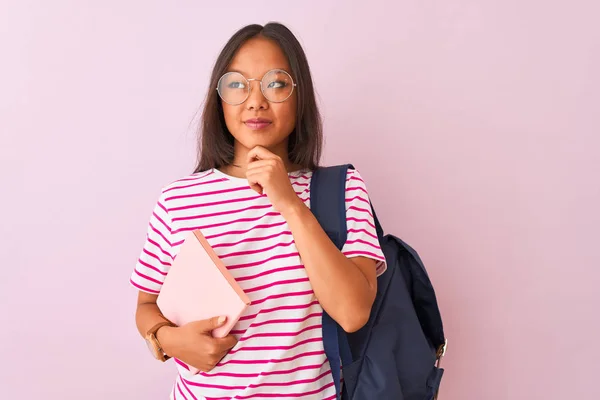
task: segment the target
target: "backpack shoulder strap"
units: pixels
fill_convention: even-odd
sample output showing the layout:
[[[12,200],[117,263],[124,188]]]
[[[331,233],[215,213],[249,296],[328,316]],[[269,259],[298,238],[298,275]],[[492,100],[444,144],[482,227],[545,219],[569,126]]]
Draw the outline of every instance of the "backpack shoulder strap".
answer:
[[[346,211],[345,206],[345,184],[348,169],[355,168],[349,164],[335,166],[318,168],[313,173],[310,185],[310,208],[324,230],[336,246],[341,250],[345,243],[347,238]]]
[[[350,169],[355,169],[352,164],[344,164],[335,166],[325,167],[321,167],[315,170],[311,179],[310,190],[310,199],[311,209],[322,227],[337,247],[341,250],[347,239],[346,211],[345,206],[345,191],[347,172]],[[371,203],[371,208],[378,237],[381,239],[385,234]]]
[[[326,233],[340,251],[343,247],[347,238],[346,210],[345,205],[345,188],[347,172],[352,165],[347,164],[337,166],[318,168],[313,173],[310,185],[310,202],[311,210]],[[348,365],[352,363],[352,354],[346,334],[340,326],[323,310],[322,327],[324,349],[330,364],[337,395],[340,397],[341,365]]]

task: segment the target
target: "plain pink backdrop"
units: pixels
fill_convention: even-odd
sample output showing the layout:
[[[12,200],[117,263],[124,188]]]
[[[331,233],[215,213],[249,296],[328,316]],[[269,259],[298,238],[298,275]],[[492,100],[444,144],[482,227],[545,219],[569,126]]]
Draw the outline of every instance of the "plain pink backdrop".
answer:
[[[298,35],[309,57],[326,125],[326,163],[354,162],[364,175],[385,228],[404,238],[421,253],[436,287],[450,342],[440,400],[571,399],[600,399],[598,384],[599,291],[600,161],[600,42],[598,1],[485,0],[429,1],[321,1],[272,2],[136,1],[0,0],[0,197],[2,216],[0,227],[0,399],[166,399],[174,377],[175,367],[153,362],[134,326],[135,292],[127,282],[142,245],[149,214],[162,186],[193,170],[195,114],[204,97],[212,63],[228,37],[244,24],[282,20]]]

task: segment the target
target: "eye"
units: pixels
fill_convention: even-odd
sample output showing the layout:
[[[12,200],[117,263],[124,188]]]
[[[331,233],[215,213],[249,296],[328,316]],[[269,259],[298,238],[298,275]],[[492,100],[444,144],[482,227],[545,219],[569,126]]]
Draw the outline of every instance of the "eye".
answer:
[[[230,82],[227,86],[227,88],[232,89],[245,89],[246,86],[245,86],[244,82],[240,81],[232,81],[234,82]]]
[[[287,87],[287,82],[283,81],[273,81],[269,83],[267,87],[269,89],[279,89]]]

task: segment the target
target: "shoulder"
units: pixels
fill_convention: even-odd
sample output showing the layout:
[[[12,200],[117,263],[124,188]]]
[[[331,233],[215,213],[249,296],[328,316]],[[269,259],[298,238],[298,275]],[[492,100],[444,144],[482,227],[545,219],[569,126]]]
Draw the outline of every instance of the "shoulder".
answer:
[[[211,170],[203,171],[183,176],[165,185],[161,189],[161,195],[160,197],[162,201],[168,201],[175,198],[178,198],[209,191],[214,189],[214,184],[215,184],[225,181],[224,177],[218,176],[212,168]]]
[[[364,179],[360,172],[356,169],[348,169],[346,177],[346,187],[349,188],[359,188],[363,190],[364,191],[366,191],[366,184]]]
[[[362,176],[359,171],[360,170],[349,168],[347,172],[347,181],[351,181],[360,182],[364,184],[364,180]]]

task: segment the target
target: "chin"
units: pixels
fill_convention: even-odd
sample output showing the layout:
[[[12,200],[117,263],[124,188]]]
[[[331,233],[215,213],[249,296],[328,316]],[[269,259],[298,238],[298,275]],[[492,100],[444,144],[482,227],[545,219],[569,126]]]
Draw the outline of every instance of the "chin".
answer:
[[[251,149],[255,148],[256,146],[260,146],[268,149],[272,149],[278,145],[272,141],[266,140],[247,140],[249,139],[241,141],[240,142],[243,146],[244,147],[250,150]]]
[[[275,135],[267,130],[252,130],[245,128],[240,136],[236,135],[236,140],[245,147],[251,149],[257,146],[264,147],[270,149],[276,147],[286,140],[286,136],[278,137],[281,135]]]

